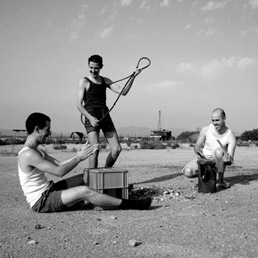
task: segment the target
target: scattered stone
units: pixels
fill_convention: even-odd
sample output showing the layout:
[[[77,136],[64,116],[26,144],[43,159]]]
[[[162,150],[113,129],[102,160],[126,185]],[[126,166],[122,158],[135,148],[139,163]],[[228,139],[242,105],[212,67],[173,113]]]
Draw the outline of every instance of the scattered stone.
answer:
[[[192,200],[196,199],[196,194],[195,190],[189,197],[189,195],[187,196],[183,193],[182,189],[178,189],[176,190],[168,188],[168,189],[161,188],[153,185],[154,186],[143,188],[145,187],[133,188],[132,190],[129,194],[129,199],[135,199],[152,198],[153,202],[160,202],[169,201],[173,199],[178,201],[185,200]]]
[[[34,240],[32,240],[28,241],[28,243],[29,245],[38,244],[38,242]]]
[[[95,219],[98,221],[101,221],[101,219],[99,218]]]
[[[186,199],[191,200],[193,200],[197,198],[194,196],[185,196]]]
[[[96,241],[95,240],[94,245],[99,245],[101,243]]]
[[[44,228],[44,226],[42,226],[39,224],[38,223],[35,227],[36,231],[37,230]]]
[[[135,247],[141,244],[142,243],[134,239],[131,240],[129,240],[129,246],[134,247]]]
[[[110,218],[113,220],[116,220],[117,218],[117,217],[112,215]]]

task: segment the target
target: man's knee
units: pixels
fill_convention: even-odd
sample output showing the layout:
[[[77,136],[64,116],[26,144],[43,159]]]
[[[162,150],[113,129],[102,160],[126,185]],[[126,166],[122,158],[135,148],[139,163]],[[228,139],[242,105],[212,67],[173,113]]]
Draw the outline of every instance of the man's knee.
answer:
[[[183,173],[186,177],[190,178],[197,177],[198,173],[198,171],[196,171],[193,169],[189,167],[187,167],[183,169]]]
[[[216,149],[215,152],[215,157],[217,160],[221,160],[224,154],[224,152],[220,149]]]
[[[85,185],[83,187],[82,186],[80,190],[81,192],[81,196],[82,194],[83,198],[87,198],[86,199],[93,195],[95,192],[94,190],[89,187]]]
[[[115,157],[119,156],[120,152],[121,154],[122,149],[120,145],[118,145],[116,146],[111,148],[111,150],[112,156],[116,156]]]

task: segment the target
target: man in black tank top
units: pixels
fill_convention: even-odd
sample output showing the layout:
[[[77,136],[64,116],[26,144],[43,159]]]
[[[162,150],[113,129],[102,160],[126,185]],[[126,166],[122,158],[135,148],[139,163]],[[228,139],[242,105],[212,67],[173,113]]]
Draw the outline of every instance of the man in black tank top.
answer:
[[[101,129],[105,137],[110,146],[110,152],[106,160],[105,167],[112,167],[116,161],[121,151],[121,147],[115,127],[109,114],[109,110],[106,104],[106,89],[108,88],[119,95],[124,88],[114,83],[108,78],[100,76],[100,70],[102,69],[103,65],[102,57],[98,55],[92,55],[88,60],[89,72],[89,76],[85,77],[80,81],[77,102],[77,107],[83,117],[85,117],[85,127],[88,137],[90,144],[99,144],[99,134]],[[98,157],[99,153],[98,151],[89,158],[89,168],[98,168]]]

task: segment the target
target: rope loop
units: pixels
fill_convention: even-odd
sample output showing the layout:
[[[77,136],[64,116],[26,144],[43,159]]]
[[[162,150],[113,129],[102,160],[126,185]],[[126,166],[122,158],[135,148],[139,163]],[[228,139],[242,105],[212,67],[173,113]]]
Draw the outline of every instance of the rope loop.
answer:
[[[151,62],[151,60],[150,59],[146,57],[141,57],[143,58],[140,58],[137,64],[136,68],[141,70],[145,69],[150,66]],[[140,62],[143,60],[147,60],[148,62],[148,64],[147,65],[140,68],[139,69]]]

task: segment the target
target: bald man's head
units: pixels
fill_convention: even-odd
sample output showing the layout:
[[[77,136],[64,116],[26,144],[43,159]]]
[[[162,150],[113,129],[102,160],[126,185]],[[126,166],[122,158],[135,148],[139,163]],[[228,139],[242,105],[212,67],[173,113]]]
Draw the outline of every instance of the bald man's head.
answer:
[[[217,108],[213,110],[212,113],[212,114],[217,113],[219,113],[224,120],[226,117],[225,111],[221,108]]]

